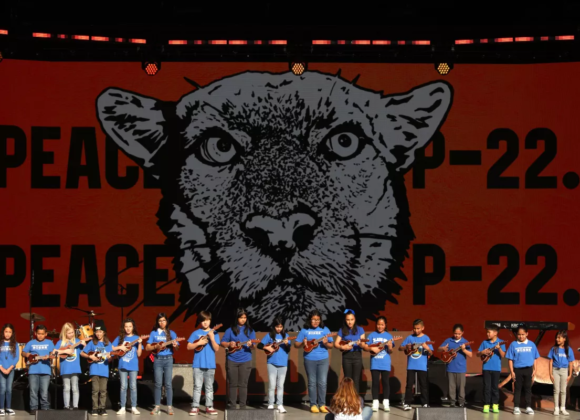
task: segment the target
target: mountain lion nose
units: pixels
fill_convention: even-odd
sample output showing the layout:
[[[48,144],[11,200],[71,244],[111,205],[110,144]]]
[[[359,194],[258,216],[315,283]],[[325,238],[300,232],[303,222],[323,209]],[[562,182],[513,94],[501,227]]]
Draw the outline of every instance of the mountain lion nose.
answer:
[[[304,250],[310,243],[313,237],[316,220],[310,214],[297,212],[291,214],[287,217],[276,218],[265,215],[254,215],[249,217],[247,221],[243,224],[243,230],[256,244],[263,251],[274,257],[288,257],[296,251]]]

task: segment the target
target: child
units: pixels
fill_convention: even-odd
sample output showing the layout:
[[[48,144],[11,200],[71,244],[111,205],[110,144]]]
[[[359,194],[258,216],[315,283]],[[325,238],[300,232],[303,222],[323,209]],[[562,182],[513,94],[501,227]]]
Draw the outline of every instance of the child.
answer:
[[[288,340],[289,336],[286,332],[283,326],[284,322],[282,318],[278,317],[274,319],[269,335],[268,333],[256,347],[266,350],[270,352],[275,351],[271,344],[278,343],[279,347],[278,350],[267,357],[267,364],[269,380],[268,409],[274,409],[274,396],[277,387],[277,393],[278,413],[287,413],[283,406],[284,384],[287,371],[288,361],[288,357],[291,347],[290,341]]]
[[[531,407],[531,389],[536,370],[536,361],[540,356],[535,344],[527,339],[528,331],[525,324],[520,324],[517,330],[517,340],[511,344],[506,354],[506,358],[509,359],[509,366],[512,378],[515,383],[514,398],[514,415],[521,413],[520,408],[520,400],[522,388],[524,388],[526,405],[526,414],[535,414]]]
[[[566,390],[567,384],[570,380],[573,372],[572,365],[574,358],[573,350],[570,346],[567,331],[563,330],[556,333],[554,346],[550,350],[548,357],[550,360],[549,370],[551,379],[554,385],[553,389],[555,410],[554,415],[561,414],[565,416],[569,415],[565,408],[566,406]]]
[[[466,363],[466,357],[472,357],[472,352],[467,340],[463,338],[464,329],[462,324],[455,324],[453,328],[453,337],[446,339],[438,350],[441,352],[449,351],[458,348],[462,349],[456,353],[456,357],[447,364],[448,386],[451,407],[456,406],[457,390],[459,395],[458,400],[459,407],[463,408],[465,403]]]
[[[194,352],[193,365],[194,383],[193,400],[191,409],[189,415],[194,416],[199,414],[199,406],[201,395],[202,386],[205,381],[206,413],[210,415],[216,415],[219,413],[213,407],[213,388],[216,365],[216,353],[219,349],[219,336],[210,326],[212,318],[212,313],[205,311],[201,311],[197,318],[197,322],[200,328],[192,333],[188,340],[187,349],[194,350],[201,346],[205,346],[198,352]],[[193,343],[199,339],[199,342]]]
[[[363,399],[354,388],[354,381],[348,377],[344,377],[331,401],[330,409],[330,413],[326,415],[325,420],[369,420],[372,416],[373,410],[369,407],[365,407]]]
[[[16,339],[13,324],[6,323],[2,329],[2,338],[0,348],[0,369],[1,373],[0,378],[0,416],[14,416],[16,413],[11,408],[12,387],[14,375],[14,370],[20,358],[20,349]]]
[[[486,330],[487,340],[483,341],[480,346],[476,355],[479,356],[493,354],[487,362],[483,363],[482,370],[484,391],[483,389],[484,402],[483,413],[489,413],[491,403],[494,414],[499,412],[499,389],[498,385],[501,369],[501,360],[505,355],[506,350],[505,346],[505,342],[497,337],[499,330],[499,326],[493,325]]]
[[[413,334],[407,337],[399,347],[399,351],[404,351],[406,348],[411,349],[418,345],[414,352],[408,353],[407,372],[407,377],[405,395],[405,399],[403,409],[407,411],[412,409],[411,405],[414,399],[412,388],[415,383],[415,376],[416,374],[420,386],[421,394],[421,404],[425,407],[429,407],[429,387],[427,371],[427,364],[428,360],[433,353],[433,347],[425,342],[430,341],[429,337],[423,333],[425,327],[422,319],[418,319],[413,322]]]
[[[78,346],[73,349],[71,353],[66,359],[62,359],[60,365],[60,372],[63,382],[63,391],[64,409],[74,410],[78,410],[79,394],[79,390],[78,383],[81,372],[80,361],[80,352],[86,343],[80,340],[75,337],[75,329],[73,325],[67,322],[62,327],[59,339],[55,347],[58,349],[70,345],[71,348],[80,343]],[[72,391],[72,406],[70,402],[71,389]]]
[[[391,357],[393,346],[392,335],[386,332],[386,325],[387,321],[384,316],[380,316],[376,322],[376,330],[368,336],[369,342],[368,344],[362,343],[361,346],[364,350],[370,352],[371,360],[372,390],[372,396],[373,400],[372,407],[372,411],[378,411],[379,407],[379,402],[380,380],[382,376],[383,396],[383,408],[386,412],[390,411],[389,402],[390,389],[389,384],[389,379],[391,368]],[[385,347],[381,350],[377,347],[370,347],[368,345],[377,343],[386,343]]]
[[[93,416],[100,415],[107,416],[106,407],[107,386],[109,374],[109,361],[111,357],[109,353],[112,351],[112,346],[106,334],[106,330],[104,325],[97,325],[94,329],[94,335],[93,340],[89,341],[82,352],[81,356],[92,360],[93,362],[90,366],[90,371],[92,387],[92,410],[88,413]],[[88,353],[96,351],[100,352],[102,356],[98,358],[94,355],[89,356]]]
[[[342,364],[344,376],[352,378],[354,382],[355,389],[358,393],[360,389],[359,385],[363,367],[362,358],[362,348],[360,345],[360,340],[365,339],[365,332],[363,328],[357,325],[354,311],[348,308],[344,312],[345,316],[342,328],[338,331],[338,336],[334,344],[335,348],[342,350]],[[347,340],[351,343],[345,344]]]
[[[129,377],[129,386],[131,394],[131,413],[138,416],[140,413],[137,409],[137,376],[139,368],[139,358],[142,353],[142,340],[139,336],[133,319],[126,318],[120,330],[120,335],[112,342],[112,351],[121,350],[126,351],[126,347],[122,345],[125,342],[132,342],[137,340],[130,350],[125,355],[120,358],[118,367],[120,378],[120,401],[121,407],[116,415],[122,415],[126,413],[127,388]]]

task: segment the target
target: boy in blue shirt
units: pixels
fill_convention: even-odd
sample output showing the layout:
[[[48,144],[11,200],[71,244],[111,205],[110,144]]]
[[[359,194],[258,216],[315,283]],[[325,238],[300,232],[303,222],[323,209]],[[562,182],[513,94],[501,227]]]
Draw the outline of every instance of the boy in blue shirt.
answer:
[[[483,413],[489,413],[491,403],[493,408],[493,413],[499,413],[499,381],[501,370],[501,360],[505,355],[506,350],[504,341],[498,338],[499,327],[493,324],[487,331],[487,340],[483,341],[480,346],[476,355],[480,358],[483,354],[487,356],[491,354],[491,358],[482,365],[483,381],[484,391],[483,389],[484,401]]]
[[[520,324],[517,331],[517,340],[511,344],[506,354],[506,358],[509,359],[509,366],[512,378],[515,382],[514,399],[514,415],[521,413],[520,408],[520,401],[522,386],[525,392],[526,410],[526,414],[535,414],[531,407],[531,389],[536,370],[536,361],[540,356],[535,343],[527,339],[528,331],[525,324]]]
[[[455,324],[453,328],[453,337],[446,339],[437,351],[444,352],[459,348],[454,359],[449,362],[446,369],[448,377],[448,388],[451,408],[456,405],[456,397],[460,408],[464,407],[465,402],[466,364],[466,357],[472,357],[472,352],[467,340],[463,337],[464,329],[462,324]],[[460,396],[457,399],[457,390]]]
[[[411,405],[414,399],[412,388],[415,383],[415,374],[419,383],[421,392],[421,404],[425,407],[429,407],[429,386],[427,370],[427,363],[433,352],[433,348],[430,344],[426,344],[427,341],[431,341],[429,337],[423,333],[425,327],[422,319],[418,319],[413,322],[413,334],[407,337],[399,347],[399,351],[403,351],[408,350],[407,363],[407,377],[404,403],[402,408],[407,411],[412,409]]]
[[[193,363],[194,383],[193,398],[192,407],[189,413],[191,417],[199,414],[199,406],[202,386],[205,381],[206,413],[210,415],[216,415],[219,413],[213,407],[213,388],[216,365],[215,359],[216,353],[219,349],[219,335],[210,328],[212,317],[211,312],[205,311],[201,311],[197,317],[197,321],[200,328],[192,333],[188,340],[187,349],[194,350],[203,345],[203,349],[194,353]],[[198,339],[198,343],[193,343]]]

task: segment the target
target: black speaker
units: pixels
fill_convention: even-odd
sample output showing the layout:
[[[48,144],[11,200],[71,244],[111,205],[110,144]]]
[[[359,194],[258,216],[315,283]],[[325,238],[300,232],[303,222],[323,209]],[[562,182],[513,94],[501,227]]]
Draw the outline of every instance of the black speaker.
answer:
[[[87,411],[83,410],[37,410],[35,418],[37,420],[86,420],[88,416]]]
[[[416,408],[413,418],[415,420],[467,420],[466,408],[457,408],[435,407],[430,407],[428,408]]]
[[[252,409],[226,409],[224,419],[227,420],[275,420],[278,410]]]

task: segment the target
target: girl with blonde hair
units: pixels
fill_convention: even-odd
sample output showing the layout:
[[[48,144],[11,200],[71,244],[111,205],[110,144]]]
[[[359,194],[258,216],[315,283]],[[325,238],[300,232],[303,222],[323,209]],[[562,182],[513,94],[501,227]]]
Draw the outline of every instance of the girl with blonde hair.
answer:
[[[371,407],[365,407],[363,398],[358,394],[355,388],[353,379],[346,377],[341,382],[338,389],[331,401],[330,408],[330,413],[326,415],[325,420],[369,420],[373,413]]]
[[[67,322],[62,327],[59,339],[56,345],[56,349],[69,347],[73,350],[71,354],[63,355],[67,358],[61,358],[60,367],[60,372],[63,382],[64,387],[63,391],[64,409],[73,410],[78,410],[79,394],[78,381],[81,373],[80,360],[80,354],[81,350],[87,344],[82,340],[76,339],[76,331],[73,325]],[[72,391],[72,406],[70,402],[71,389]]]

